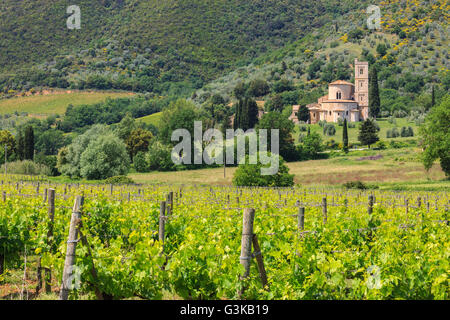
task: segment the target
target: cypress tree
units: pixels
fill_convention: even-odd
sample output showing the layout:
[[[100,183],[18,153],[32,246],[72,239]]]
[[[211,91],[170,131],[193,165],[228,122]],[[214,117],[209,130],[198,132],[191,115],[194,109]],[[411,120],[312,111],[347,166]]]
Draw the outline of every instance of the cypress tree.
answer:
[[[347,119],[344,119],[343,132],[343,150],[346,154],[347,153],[349,152],[348,143],[348,132]]]
[[[299,121],[301,121],[308,122],[310,119],[310,114],[309,109],[305,106],[300,106],[299,111],[298,109],[297,117]]]
[[[236,106],[236,112],[234,122],[234,128],[236,131],[239,127],[240,128],[241,111],[242,107],[242,100],[239,100]]]
[[[377,129],[374,123],[371,119],[367,119],[367,120],[363,122],[360,128],[358,139],[362,144],[363,145],[368,145],[369,149],[372,144],[373,144],[379,140],[379,138],[377,134]]]
[[[310,136],[311,132],[310,131],[310,126],[308,126],[307,136]]]
[[[249,99],[247,98],[246,97],[242,104],[240,118],[240,124],[239,128],[240,128],[245,131],[249,129],[250,122],[249,113],[249,108],[248,110],[249,104]]]
[[[17,141],[16,152],[19,159],[20,160],[24,160],[24,137],[22,131],[19,131],[17,137]]]
[[[23,154],[24,152],[24,159],[27,160],[33,160],[34,154],[34,131],[32,126],[27,126],[25,130],[24,145]]]
[[[258,122],[258,115],[259,111],[258,106],[255,100],[251,99],[248,99],[247,102],[247,106],[246,108],[248,112],[248,128],[246,129],[254,128]]]
[[[370,74],[369,95],[369,116],[376,119],[379,116],[380,112],[380,100],[378,82],[377,70],[374,66],[373,68],[372,66]]]

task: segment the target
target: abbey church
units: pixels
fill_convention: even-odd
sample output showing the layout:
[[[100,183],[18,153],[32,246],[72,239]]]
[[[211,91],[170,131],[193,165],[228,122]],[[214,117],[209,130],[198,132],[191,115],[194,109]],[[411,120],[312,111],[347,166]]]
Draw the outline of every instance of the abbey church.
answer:
[[[317,103],[306,105],[310,112],[310,123],[314,124],[322,120],[329,122],[338,122],[338,119],[346,119],[351,122],[365,121],[369,116],[368,110],[369,108],[369,66],[368,62],[360,62],[355,58],[355,83],[339,80],[329,84],[328,94],[320,98]],[[293,107],[293,112],[289,119],[298,124],[297,113],[300,107],[297,105]]]

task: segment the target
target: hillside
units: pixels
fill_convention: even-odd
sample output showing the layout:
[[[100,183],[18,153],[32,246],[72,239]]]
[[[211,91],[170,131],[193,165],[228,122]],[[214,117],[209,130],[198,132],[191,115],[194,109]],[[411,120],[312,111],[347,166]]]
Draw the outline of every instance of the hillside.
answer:
[[[193,97],[197,103],[202,104],[216,94],[221,95],[227,102],[235,100],[234,89],[241,83],[246,89],[253,80],[265,80],[270,88],[259,98],[267,101],[266,110],[274,107],[275,96],[282,105],[305,104],[314,102],[326,93],[328,83],[338,79],[352,81],[354,58],[368,62],[378,69],[382,110],[385,116],[393,115],[402,117],[410,113],[412,109],[428,110],[431,105],[431,97],[432,85],[436,90],[437,101],[450,89],[450,64],[447,49],[450,44],[448,36],[450,6],[446,0],[438,1],[387,1],[379,3],[382,13],[380,30],[368,30],[366,20],[368,16],[365,7],[352,11],[309,33],[304,37],[281,48],[262,55],[246,66],[241,67],[211,82],[196,92]]]
[[[15,90],[26,90],[37,86],[108,89],[163,92],[180,95],[189,94],[193,88],[199,88],[205,83],[240,66],[246,65],[261,54],[280,48],[345,13],[364,6],[367,1],[347,1],[329,0],[311,1],[289,0],[254,0],[250,1],[236,0],[189,0],[145,1],[127,0],[77,1],[82,13],[81,30],[67,30],[66,25],[68,1],[30,0],[4,0],[0,5],[1,34],[0,47],[0,89],[5,93]]]

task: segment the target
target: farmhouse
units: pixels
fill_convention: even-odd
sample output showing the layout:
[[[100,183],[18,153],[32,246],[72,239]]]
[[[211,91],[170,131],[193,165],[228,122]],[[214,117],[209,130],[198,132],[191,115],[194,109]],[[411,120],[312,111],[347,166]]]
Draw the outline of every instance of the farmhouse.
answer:
[[[317,103],[306,105],[310,112],[310,123],[314,124],[322,120],[329,122],[338,122],[338,119],[346,119],[350,122],[356,122],[368,119],[369,97],[369,67],[368,62],[360,62],[355,58],[355,84],[346,81],[340,80],[330,83],[329,86],[328,94],[318,99]],[[289,119],[298,124],[297,113],[300,107],[294,104],[292,113]]]

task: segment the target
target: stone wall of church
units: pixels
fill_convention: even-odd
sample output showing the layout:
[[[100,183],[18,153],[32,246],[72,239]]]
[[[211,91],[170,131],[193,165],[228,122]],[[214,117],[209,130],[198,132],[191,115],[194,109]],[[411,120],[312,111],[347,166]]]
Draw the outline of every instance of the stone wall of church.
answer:
[[[339,118],[345,119],[345,118],[349,121],[356,121],[352,117],[352,110],[357,110],[358,106],[356,102],[343,102],[341,103],[323,103],[322,108],[323,112],[320,113],[320,120],[324,120],[328,122],[338,122]]]
[[[334,85],[329,85],[329,92],[328,99],[331,100],[337,100],[337,93],[341,91],[341,96],[340,100],[352,100],[354,95],[354,87],[349,85],[341,84],[332,84]]]

